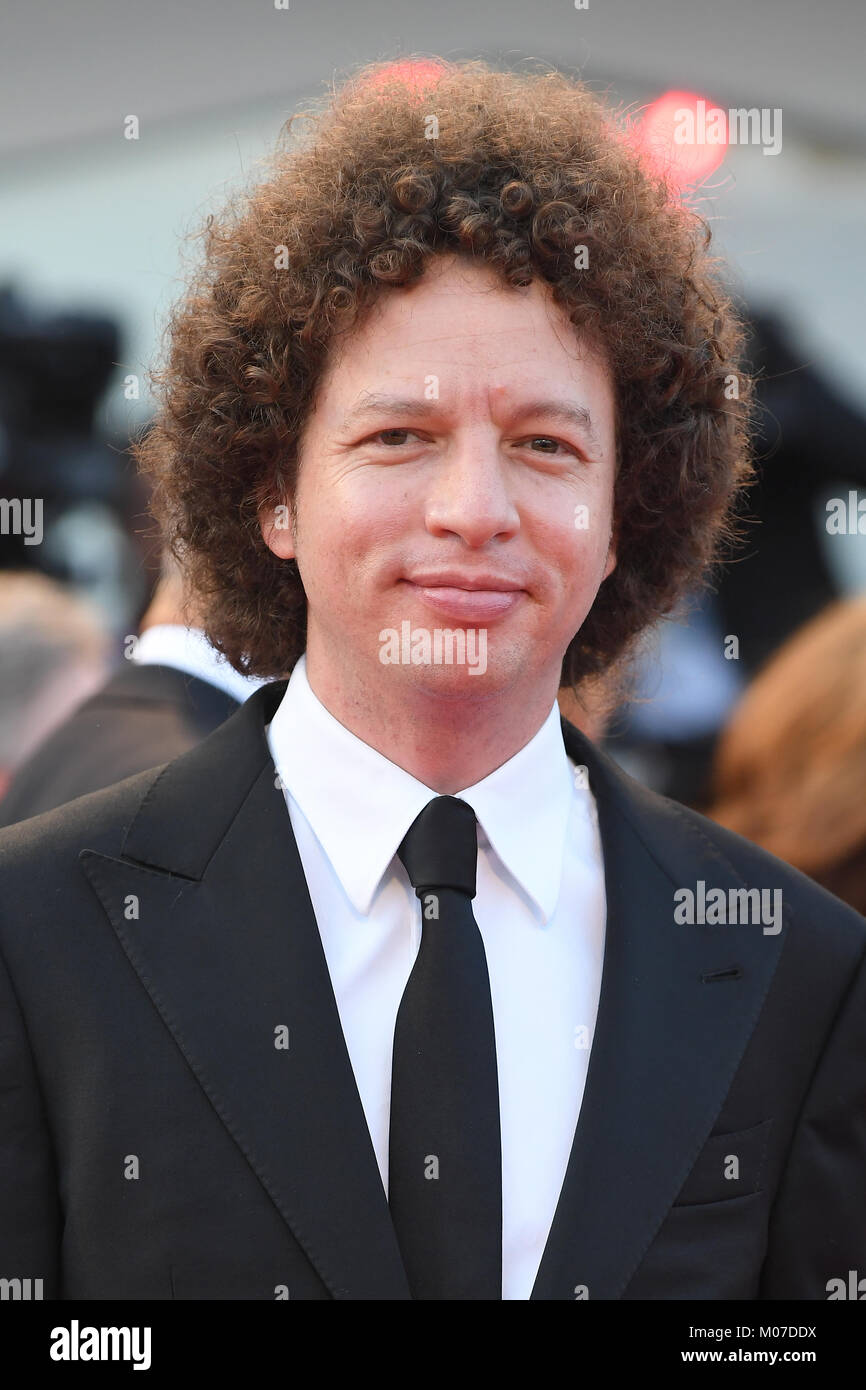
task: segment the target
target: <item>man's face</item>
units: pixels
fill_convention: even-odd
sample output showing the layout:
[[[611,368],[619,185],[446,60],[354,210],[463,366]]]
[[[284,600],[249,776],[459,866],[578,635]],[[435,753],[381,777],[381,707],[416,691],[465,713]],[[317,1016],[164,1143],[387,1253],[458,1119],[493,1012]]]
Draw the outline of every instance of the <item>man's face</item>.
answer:
[[[368,319],[332,355],[301,439],[293,528],[262,514],[262,535],[276,555],[296,558],[308,603],[307,666],[313,688],[383,692],[475,699],[511,691],[556,693],[562,658],[616,560],[611,536],[615,451],[615,406],[610,375],[601,358],[578,342],[574,327],[540,281],[520,290],[504,285],[487,267],[450,256],[431,260],[420,283],[384,293]],[[466,633],[464,659],[456,638],[435,640],[435,630]]]

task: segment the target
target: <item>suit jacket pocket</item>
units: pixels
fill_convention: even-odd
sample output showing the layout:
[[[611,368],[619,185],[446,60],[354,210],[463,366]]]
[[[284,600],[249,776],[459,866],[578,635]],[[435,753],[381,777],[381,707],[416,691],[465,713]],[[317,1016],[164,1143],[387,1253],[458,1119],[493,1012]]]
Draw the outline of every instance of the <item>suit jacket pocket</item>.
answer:
[[[711,1135],[700,1152],[692,1169],[676,1199],[675,1206],[685,1206],[717,1202],[750,1195],[760,1191],[772,1118],[742,1131]]]

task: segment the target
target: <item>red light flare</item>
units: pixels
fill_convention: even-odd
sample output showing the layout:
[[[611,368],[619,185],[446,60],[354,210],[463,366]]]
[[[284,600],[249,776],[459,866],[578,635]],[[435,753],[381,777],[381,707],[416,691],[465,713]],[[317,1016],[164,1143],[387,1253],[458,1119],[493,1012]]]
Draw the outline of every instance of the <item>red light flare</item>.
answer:
[[[642,118],[631,126],[627,138],[651,170],[680,189],[701,183],[722,164],[728,144],[727,113],[706,98],[692,92],[673,90],[665,93],[645,108]]]
[[[363,86],[382,91],[383,99],[388,87],[398,84],[402,85],[419,100],[433,91],[446,70],[442,64],[430,59],[396,61],[381,69],[369,78],[365,79]]]

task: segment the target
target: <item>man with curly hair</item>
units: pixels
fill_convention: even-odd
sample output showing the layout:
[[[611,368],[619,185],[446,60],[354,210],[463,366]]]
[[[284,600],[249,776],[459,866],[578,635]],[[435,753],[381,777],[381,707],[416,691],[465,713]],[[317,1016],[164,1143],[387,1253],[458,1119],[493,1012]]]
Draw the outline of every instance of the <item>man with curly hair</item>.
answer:
[[[741,371],[742,326],[709,258],[707,229],[640,160],[625,132],[583,84],[554,72],[517,74],[431,60],[365,68],[313,113],[310,132],[279,150],[267,177],[207,227],[202,268],[172,318],[157,421],[137,449],[166,536],[206,609],[206,635],[239,672],[271,679],[204,742],[176,759],[0,833],[2,978],[0,1239],[6,1277],[43,1278],[46,1297],[66,1299],[824,1299],[850,1269],[866,1268],[865,920],[798,872],[693,812],[641,788],[558,713],[557,693],[612,678],[640,635],[721,557],[747,479],[750,383]]]

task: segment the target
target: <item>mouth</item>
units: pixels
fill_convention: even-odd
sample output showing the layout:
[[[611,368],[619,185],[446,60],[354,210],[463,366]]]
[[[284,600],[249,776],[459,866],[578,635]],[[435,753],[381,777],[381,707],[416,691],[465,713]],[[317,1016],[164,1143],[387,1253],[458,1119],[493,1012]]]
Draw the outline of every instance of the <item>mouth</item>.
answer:
[[[424,605],[456,621],[482,624],[499,618],[515,609],[525,596],[527,592],[514,582],[501,577],[482,575],[463,576],[449,573],[437,575],[420,575],[402,580]]]

